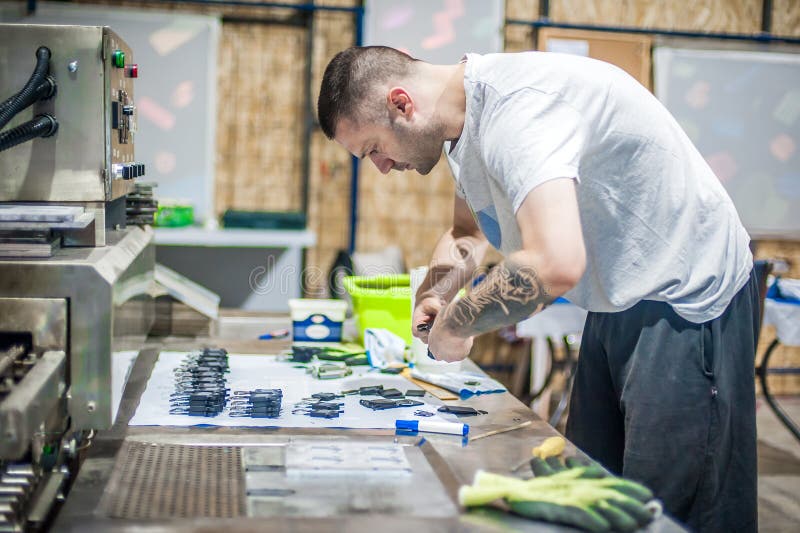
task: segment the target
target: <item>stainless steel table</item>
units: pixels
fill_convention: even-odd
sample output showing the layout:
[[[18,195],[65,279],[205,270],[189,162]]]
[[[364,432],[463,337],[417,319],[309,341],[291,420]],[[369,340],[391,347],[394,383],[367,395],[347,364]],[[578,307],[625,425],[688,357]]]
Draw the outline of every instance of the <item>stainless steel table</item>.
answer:
[[[53,525],[53,531],[284,531],[289,532],[348,531],[408,532],[427,531],[560,531],[569,529],[530,521],[491,508],[464,511],[457,506],[457,488],[471,482],[477,469],[506,473],[530,455],[531,447],[557,432],[509,393],[480,396],[457,403],[485,410],[489,413],[468,420],[474,435],[531,420],[531,426],[469,442],[455,436],[431,434],[400,436],[389,430],[323,430],[204,427],[128,427],[160,350],[189,350],[208,345],[222,346],[232,353],[275,353],[280,346],[277,341],[245,342],[212,339],[187,341],[168,340],[146,345],[135,363],[125,390],[117,421],[110,431],[97,433],[71,490]],[[292,508],[282,508],[279,502],[288,489],[259,479],[278,480],[277,467],[269,456],[294,439],[315,439],[327,443],[351,441],[402,444],[413,468],[412,482],[384,483],[379,479],[365,478],[355,486],[329,478],[316,480],[305,499]],[[168,498],[174,517],[149,518],[146,504]],[[664,516],[649,526],[648,531],[683,531],[676,523]],[[252,458],[247,472],[243,473],[242,457]],[[580,453],[569,443],[565,454]],[[125,462],[124,457],[139,463],[132,465]]]

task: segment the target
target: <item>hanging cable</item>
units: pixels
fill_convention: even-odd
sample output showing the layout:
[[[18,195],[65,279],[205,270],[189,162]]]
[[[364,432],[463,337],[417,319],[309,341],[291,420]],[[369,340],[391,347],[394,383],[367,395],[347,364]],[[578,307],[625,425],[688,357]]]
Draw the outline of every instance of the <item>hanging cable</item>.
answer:
[[[44,80],[35,88],[32,94],[34,101],[50,99],[57,93],[57,86],[55,80],[52,76],[46,76]],[[12,104],[12,97],[0,103],[0,112],[2,112]]]
[[[0,130],[17,114],[24,109],[31,105],[37,100],[35,97],[37,90],[45,79],[48,73],[51,54],[50,50],[46,47],[42,46],[37,49],[36,54],[37,61],[33,72],[27,83],[19,92],[0,104]]]

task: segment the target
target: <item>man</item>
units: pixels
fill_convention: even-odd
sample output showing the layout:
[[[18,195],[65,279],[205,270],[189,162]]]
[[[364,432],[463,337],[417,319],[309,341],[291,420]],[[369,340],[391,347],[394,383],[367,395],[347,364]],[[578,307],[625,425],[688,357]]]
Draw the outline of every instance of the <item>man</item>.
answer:
[[[457,185],[453,226],[436,245],[429,276],[417,295],[412,328],[438,358],[451,361],[467,357],[474,335],[523,320],[562,295],[588,310],[566,436],[610,470],[649,485],[664,502],[669,512],[695,529],[710,531],[756,530],[756,486],[754,360],[758,298],[749,239],[726,192],[672,116],[647,90],[618,68],[592,59],[546,53],[467,55],[459,65],[430,65],[387,47],[350,48],[336,55],[325,71],[318,103],[319,121],[326,135],[360,158],[369,157],[381,171],[414,169],[424,176],[435,166],[444,145]],[[455,297],[480,262],[488,239],[506,258],[464,297]],[[423,322],[432,325],[429,333],[416,331]]]

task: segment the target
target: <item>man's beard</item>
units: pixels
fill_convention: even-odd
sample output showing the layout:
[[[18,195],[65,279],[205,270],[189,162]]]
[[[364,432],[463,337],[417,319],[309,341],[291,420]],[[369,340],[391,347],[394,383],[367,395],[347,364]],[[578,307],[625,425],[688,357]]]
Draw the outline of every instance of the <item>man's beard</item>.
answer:
[[[441,156],[444,139],[444,124],[434,118],[427,126],[420,130],[413,130],[404,124],[395,122],[392,127],[399,143],[403,148],[409,159],[403,162],[410,164],[420,175],[427,175],[438,162]]]

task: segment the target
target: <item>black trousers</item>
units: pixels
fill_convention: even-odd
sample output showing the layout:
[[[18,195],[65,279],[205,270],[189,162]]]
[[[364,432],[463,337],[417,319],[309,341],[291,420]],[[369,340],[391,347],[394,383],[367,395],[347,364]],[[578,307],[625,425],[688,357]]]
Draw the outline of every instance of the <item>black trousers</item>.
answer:
[[[697,531],[757,531],[757,477],[754,366],[759,300],[756,278],[751,272],[750,280],[737,294],[721,317],[703,324],[690,323],[676,314],[668,304],[646,300],[621,313],[588,313],[571,400],[566,436],[578,447],[613,472],[644,483],[661,499],[668,513]]]

